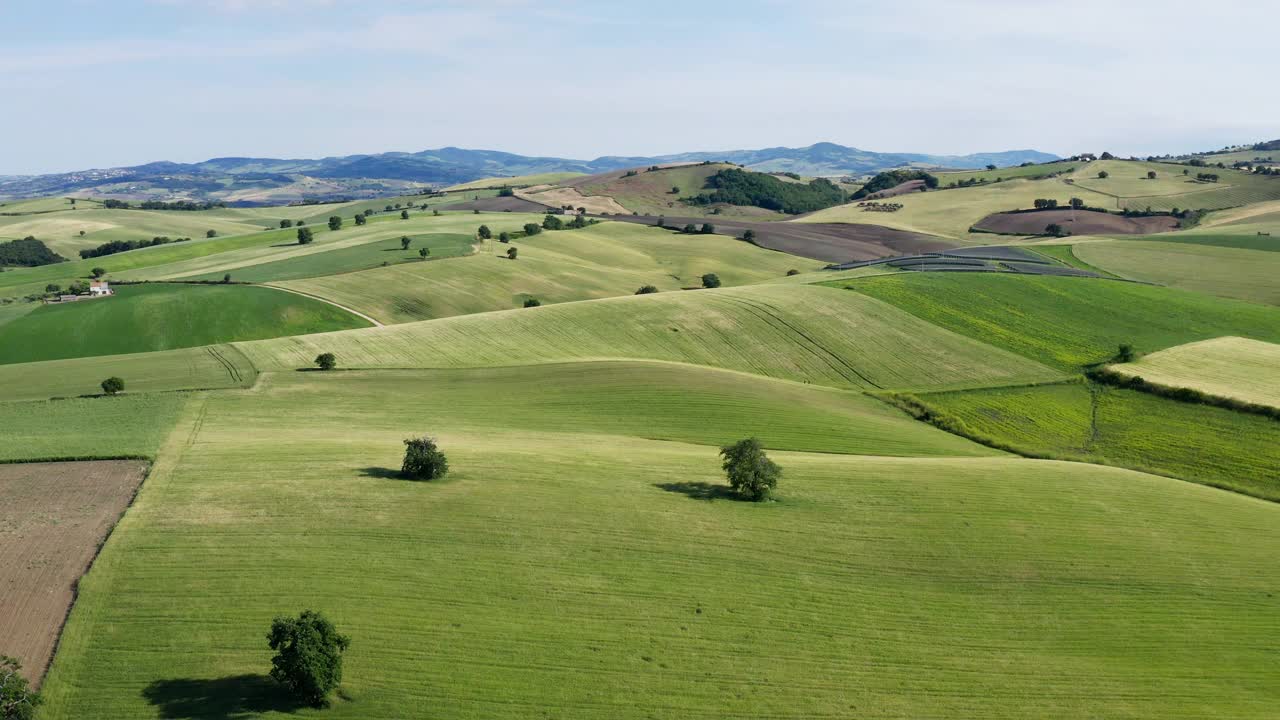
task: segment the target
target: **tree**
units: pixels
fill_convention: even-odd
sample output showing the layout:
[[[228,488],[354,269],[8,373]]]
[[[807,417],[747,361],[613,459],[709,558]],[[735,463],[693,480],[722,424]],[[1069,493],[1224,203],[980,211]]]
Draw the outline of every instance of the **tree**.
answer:
[[[211,229],[206,231],[206,238],[212,238],[217,236],[217,234],[216,230]]]
[[[644,285],[639,288],[635,293],[636,295],[651,294],[659,292],[657,287],[653,285]]]
[[[367,217],[362,213],[357,213],[354,217],[354,221],[356,226],[364,226],[367,222]]]
[[[481,224],[478,229],[477,235],[480,239],[485,240],[492,238],[492,233],[490,228],[486,225]]]
[[[743,232],[741,239],[750,243],[754,243],[756,235],[754,230],[749,229]]]
[[[340,684],[342,676],[342,654],[350,645],[350,638],[339,633],[331,622],[320,613],[305,609],[297,618],[275,617],[267,637],[270,649],[277,652],[272,658],[271,677],[289,689],[297,698],[314,706],[323,706],[329,693]]]
[[[676,194],[678,195],[681,191],[679,186],[672,186],[671,190],[671,194]]]
[[[96,279],[100,278],[108,272],[104,268],[100,267],[94,267],[91,271],[92,277]]]
[[[313,235],[311,229],[307,227],[302,227],[297,230],[297,242],[301,245],[310,244],[313,240]]]
[[[997,166],[994,164],[988,164],[987,166],[986,164],[986,169],[990,171],[992,170],[996,170]]]
[[[293,221],[289,219],[281,219],[278,226],[282,229],[289,228],[293,226]]]
[[[319,355],[315,358],[314,362],[320,370],[325,371],[333,370],[336,366],[336,358],[334,354],[330,352],[326,352]]]
[[[46,285],[45,292],[51,294],[55,294],[61,292],[61,286],[57,284],[51,283]]]
[[[787,271],[786,275],[789,276],[795,276],[801,274],[799,270],[795,269],[791,269]]]
[[[693,234],[697,232],[697,229],[695,225],[690,223],[685,225],[682,229],[681,232],[685,234]]]
[[[524,308],[538,307],[542,305],[542,304],[538,299],[530,297],[525,300],[523,304]]]
[[[419,248],[419,255],[424,261],[428,257],[430,253],[429,248],[425,247]]]
[[[448,471],[448,465],[446,457],[439,449],[433,438],[425,436],[404,440],[406,450],[401,472],[407,478],[419,480],[433,480],[444,476]]]
[[[1056,223],[1051,223],[1045,227],[1045,233],[1057,237],[1063,237],[1068,234],[1062,226]]]
[[[1084,201],[1080,198],[1074,197],[1070,199],[1070,206],[1074,209],[1079,209],[1084,207]]]
[[[477,215],[482,213],[481,212],[478,208],[474,208],[472,213]]]
[[[559,230],[563,229],[564,223],[560,218],[551,214],[547,214],[541,226],[545,229],[550,230]]]
[[[336,231],[341,229],[343,222],[341,217],[336,215],[328,217],[328,226],[331,231]]]
[[[403,220],[407,220],[410,216],[408,210],[406,209],[407,210],[402,210],[400,214],[400,218]]]
[[[1154,171],[1148,171],[1147,176],[1147,178],[1152,180],[1156,179],[1157,175],[1158,174]]]
[[[506,254],[509,259],[513,260],[517,259],[518,253],[518,247],[511,247],[507,250]]]
[[[500,232],[498,239],[502,243],[509,243],[511,238],[510,233],[505,231]]]
[[[721,286],[721,282],[717,275],[713,273],[709,273],[701,276],[701,280],[703,288],[717,288]]]
[[[231,281],[231,274],[229,273],[225,273],[222,281],[224,285],[225,284],[229,284]]]
[[[75,281],[68,288],[68,293],[75,295],[81,295],[89,292],[89,284],[83,281]]]
[[[42,704],[43,700],[39,694],[31,689],[28,680],[19,672],[22,666],[19,660],[11,656],[0,655],[0,720],[30,720],[34,715],[35,708]]]
[[[402,250],[408,250],[411,244],[411,238],[407,236],[403,236],[400,240]]]
[[[115,395],[124,390],[125,385],[123,380],[115,375],[102,381],[100,385],[103,391],[107,395]]]
[[[702,234],[714,234],[715,230],[714,226],[710,223],[704,223],[701,227],[699,231]]]
[[[1136,358],[1136,353],[1132,345],[1127,343],[1119,344],[1116,362],[1125,363],[1133,362]]]
[[[366,218],[374,213],[373,209],[370,208],[366,208],[361,214],[365,216]]]
[[[1097,176],[1098,176],[1099,179],[1106,179],[1109,177],[1109,173],[1104,170],[1099,172]]]
[[[523,230],[526,236],[532,236],[541,233],[542,227],[535,223],[528,223],[523,226]]]
[[[724,459],[722,465],[733,491],[741,497],[753,501],[761,501],[767,498],[774,489],[782,473],[781,468],[769,459],[756,438],[749,438],[721,448],[720,454]]]
[[[514,196],[514,190],[508,186],[504,186],[498,190],[498,197],[510,197]]]

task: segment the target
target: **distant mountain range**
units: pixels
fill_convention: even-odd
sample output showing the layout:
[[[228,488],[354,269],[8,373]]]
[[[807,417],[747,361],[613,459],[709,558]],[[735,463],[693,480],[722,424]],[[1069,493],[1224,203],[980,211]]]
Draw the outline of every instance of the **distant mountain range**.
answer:
[[[822,176],[862,175],[906,165],[964,169],[1056,160],[1058,156],[1033,150],[1019,150],[954,156],[910,153],[880,153],[829,143],[819,143],[806,147],[684,153],[649,157],[605,156],[590,160],[525,156],[506,152],[449,147],[412,153],[395,152],[314,159],[290,159],[227,157],[196,163],[155,162],[137,166],[31,176],[0,176],[0,199],[76,194],[86,196],[139,200],[143,199],[217,201],[241,205],[274,204],[307,200],[378,197],[431,185],[444,186],[482,178],[556,172],[594,173],[662,163],[712,160],[736,163],[754,170]]]

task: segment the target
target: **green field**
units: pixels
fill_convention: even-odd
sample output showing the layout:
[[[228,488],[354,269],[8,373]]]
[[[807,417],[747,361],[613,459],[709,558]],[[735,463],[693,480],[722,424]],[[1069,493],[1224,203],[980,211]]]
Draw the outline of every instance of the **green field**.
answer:
[[[608,222],[581,229],[549,232],[513,241],[511,246],[489,241],[475,255],[446,262],[412,263],[354,273],[282,283],[278,285],[330,299],[389,324],[520,307],[527,298],[536,298],[544,304],[632,294],[643,285],[652,285],[666,292],[699,286],[704,273],[716,273],[725,285],[738,285],[784,276],[789,269],[818,269],[820,262],[766,250],[721,235],[689,236],[631,223]],[[496,235],[500,228],[518,227],[530,217],[513,214],[500,225],[490,223]],[[518,260],[510,261],[504,255],[509,246],[518,248]]]
[[[525,187],[544,184],[554,184],[585,175],[578,172],[551,172],[546,173],[506,177],[493,177],[480,179],[447,187],[445,192],[455,192],[508,187]]]
[[[1042,365],[929,324],[887,304],[856,293],[815,286],[770,284],[741,288],[653,294],[458,317],[386,327],[237,344],[259,370],[288,370],[308,366],[320,352],[334,352],[343,367],[384,368],[478,367],[604,359],[645,359],[696,364],[836,387],[878,388],[967,387],[1058,379],[1062,375]]]
[[[98,246],[109,241],[150,239],[156,236],[204,238],[207,230],[213,229],[220,235],[236,235],[263,230],[261,225],[226,217],[210,216],[200,211],[157,211],[88,208],[13,217],[0,216],[0,238],[17,238],[35,236],[60,255],[75,260],[79,259],[79,250]]]
[[[840,286],[889,302],[924,320],[1067,371],[1079,371],[1083,366],[1110,360],[1120,344],[1132,344],[1138,352],[1152,352],[1188,342],[1226,335],[1237,335],[1280,343],[1280,310],[1249,303],[1215,298],[1181,290],[1101,279],[961,273],[904,273],[839,282]],[[1078,251],[1091,244],[1076,245]]]
[[[1055,162],[1028,165],[1024,167],[1005,167],[994,170],[972,170],[952,171],[940,170],[931,172],[938,178],[941,187],[945,187],[954,182],[969,180],[985,180],[992,183],[998,178],[1004,181],[1015,179],[1038,179],[1053,173],[1067,173],[1085,164],[1079,161],[1064,160]]]
[[[1200,168],[1168,163],[1112,160],[1094,162],[1076,170],[1071,177],[1075,187],[1088,189],[1111,198],[1110,203],[1100,206],[1111,208],[1170,210],[1174,208],[1209,209],[1226,208],[1280,199],[1280,177],[1256,175],[1228,168]],[[1219,174],[1219,183],[1205,183],[1195,180],[1197,173]],[[1098,178],[1097,174],[1105,169],[1111,176],[1105,179]],[[1155,172],[1158,176],[1153,180],[1147,178],[1147,172]]]
[[[164,439],[170,432],[187,398],[182,392],[34,402],[0,402],[0,424],[5,440],[0,446],[0,462],[20,461],[133,457],[153,457]]]
[[[1226,409],[1171,400],[1131,390],[1121,390],[1078,381],[1060,384],[931,394],[920,397],[927,406],[960,420],[974,435],[992,438],[1025,454],[1107,464],[1158,473],[1241,492],[1274,501],[1280,501],[1280,479],[1274,471],[1280,464],[1276,420]]]
[[[393,232],[394,237],[335,247],[327,244],[322,252],[297,253],[283,259],[242,266],[193,275],[181,274],[182,279],[195,280],[219,280],[228,270],[237,282],[261,283],[324,276],[410,262],[421,263],[420,248],[428,248],[432,261],[470,254],[476,241],[474,235],[459,233],[432,233],[403,235]],[[410,237],[411,243],[407,250],[402,249],[401,237]],[[381,228],[382,234],[395,229]]]
[[[240,351],[229,345],[211,345],[183,349],[147,353],[89,357],[26,363],[0,364],[0,401],[31,400],[101,394],[100,382],[113,375],[126,381],[126,393],[160,392],[178,390],[247,387],[257,379],[257,371]]]
[[[1280,306],[1280,252],[1197,244],[1118,240],[1111,242],[1089,242],[1076,245],[1074,251],[1081,260],[1125,278],[1162,284],[1223,297]]]
[[[42,306],[13,321],[0,324],[0,364],[154,351],[208,345],[235,340],[247,340],[369,326],[368,322],[330,304],[270,288],[230,285],[155,284],[151,285],[117,286],[112,297]]]
[[[268,654],[262,635],[272,616],[308,607],[323,610],[352,638],[341,695],[324,717],[529,718],[551,707],[564,718],[1067,717],[1259,718],[1271,715],[1278,686],[1266,641],[1279,628],[1269,593],[1280,577],[1272,558],[1280,548],[1276,506],[1182,482],[1106,468],[1005,458],[923,459],[774,452],[786,473],[777,503],[758,505],[704,499],[722,482],[715,442],[746,432],[848,449],[846,436],[803,430],[837,422],[838,393],[743,380],[725,387],[737,411],[699,411],[706,387],[696,378],[620,378],[641,394],[609,397],[610,383],[589,386],[564,409],[548,386],[573,379],[549,369],[500,386],[513,414],[458,408],[455,399],[481,398],[494,408],[493,375],[345,373],[279,375],[258,390],[197,396],[188,406],[138,497],[84,580],[45,687],[47,717],[282,717],[293,709],[265,678]],[[432,431],[448,451],[453,472],[443,483],[409,483],[394,478],[403,436]],[[672,431],[686,442],[650,441],[643,419],[680,412],[688,381],[691,422]]]
[[[1139,376],[1150,382],[1171,387],[1192,388],[1213,396],[1231,398],[1251,403],[1280,407],[1280,345],[1235,337],[1223,337],[1174,347],[1142,357],[1135,362],[1112,365],[1110,369],[1123,374]]]

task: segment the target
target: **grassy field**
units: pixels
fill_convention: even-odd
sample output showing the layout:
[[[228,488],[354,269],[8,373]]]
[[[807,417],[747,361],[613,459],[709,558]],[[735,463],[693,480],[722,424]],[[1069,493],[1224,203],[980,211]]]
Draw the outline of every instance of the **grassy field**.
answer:
[[[993,235],[981,233],[969,233],[969,228],[988,215],[1009,210],[1033,208],[1036,198],[1057,199],[1061,205],[1067,205],[1072,197],[1079,197],[1091,206],[1104,206],[1108,198],[1079,187],[1068,185],[1059,179],[1041,180],[1015,180],[972,187],[916,193],[894,197],[893,202],[900,203],[905,207],[893,213],[865,212],[854,203],[824,210],[805,216],[795,222],[832,222],[865,223],[934,235],[977,244],[992,244]]]
[[[1220,487],[1274,501],[1280,500],[1280,479],[1274,472],[1280,465],[1280,451],[1275,420],[1231,410],[1176,401],[1131,390],[1122,390],[1080,382],[1048,385],[923,395],[924,404],[958,419],[974,432],[995,439],[1023,452],[1050,457],[1088,461],[1155,472]]]
[[[73,204],[70,197],[47,197],[0,202],[0,214],[6,215],[32,213],[46,213],[73,209]],[[102,203],[94,200],[76,199],[74,205],[75,209],[82,210],[94,209],[102,207]]]
[[[1215,298],[1185,291],[1110,280],[997,274],[949,273],[905,273],[841,282],[837,284],[893,304],[922,319],[1063,370],[1077,371],[1083,366],[1109,360],[1122,342],[1133,345],[1139,352],[1152,352],[1185,343],[1225,335],[1238,335],[1280,343],[1280,311],[1254,304]]]
[[[0,462],[58,459],[110,458],[127,456],[152,457],[170,431],[187,397],[181,393],[159,393],[141,395],[28,402],[0,402],[0,432],[6,440],[0,444]]]
[[[1081,260],[1073,249],[1074,245],[1037,244],[1033,247],[1024,248],[1058,261],[1068,266],[1096,273],[1105,277],[1115,277],[1115,275]]]
[[[485,178],[444,188],[446,192],[453,192],[510,187],[524,187],[545,184],[554,184],[578,177],[583,177],[584,173],[572,172],[553,172],[518,176]]]
[[[635,296],[457,317],[387,327],[237,344],[260,370],[287,370],[307,366],[321,352],[334,352],[343,367],[423,368],[476,367],[602,359],[647,359],[697,364],[837,387],[884,388],[947,387],[1019,383],[1058,378],[1060,374],[1034,362],[940,328],[864,295],[822,287],[771,284],[739,288]]]
[[[220,235],[237,235],[262,230],[261,225],[224,217],[211,216],[199,211],[155,211],[87,208],[13,217],[0,216],[0,237],[9,239],[35,236],[60,255],[75,260],[79,259],[78,250],[95,247],[109,241],[150,239],[156,236],[204,238],[208,230],[213,229]]]
[[[1176,208],[1208,209],[1225,208],[1280,199],[1280,177],[1262,176],[1226,168],[1199,168],[1167,163],[1113,160],[1093,162],[1076,170],[1071,177],[1075,185],[1111,197],[1111,203],[1100,207],[1165,210]],[[1220,178],[1218,183],[1204,183],[1194,180],[1197,173],[1216,173]],[[1111,176],[1105,179],[1098,178],[1097,173],[1106,170]],[[1147,178],[1147,172],[1155,172],[1158,176],[1153,180]]]
[[[277,260],[194,275],[181,275],[184,280],[219,280],[229,270],[237,282],[261,283],[324,276],[410,262],[421,263],[420,248],[429,249],[431,261],[463,256],[473,252],[476,237],[469,233],[423,233],[404,235],[393,233],[394,237],[334,247],[329,244],[323,252],[299,253]],[[408,249],[402,249],[401,237],[409,237],[411,242]]]
[[[1125,278],[1157,283],[1218,296],[1280,306],[1280,252],[1197,244],[1118,240],[1111,242],[1088,242],[1075,246],[1075,254],[1084,261]]]
[[[256,339],[370,326],[368,322],[332,305],[275,289],[250,286],[157,284],[151,285],[117,286],[115,297],[42,306],[18,319],[0,325],[0,364],[69,358],[146,352],[215,344],[228,341]]]
[[[632,294],[641,286],[652,285],[664,291],[700,286],[701,274],[716,273],[725,285],[739,285],[784,276],[789,269],[818,269],[822,263],[771,251],[719,235],[690,236],[630,223],[608,222],[582,229],[547,232],[514,241],[510,246],[497,242],[486,243],[476,255],[444,262],[412,263],[341,275],[278,283],[286,287],[331,299],[389,324],[521,307],[527,297],[550,303]],[[518,248],[518,260],[510,261],[504,255],[509,246]],[[504,226],[492,225],[495,233],[519,221],[506,220]]]
[[[1167,386],[1192,388],[1214,396],[1232,398],[1252,403],[1280,407],[1280,345],[1235,337],[1223,337],[1174,347],[1142,357],[1135,362],[1112,365],[1110,369],[1124,374],[1141,376],[1148,381]]]
[[[1269,717],[1280,682],[1268,661],[1280,623],[1268,594],[1280,580],[1277,506],[1185,483],[1108,468],[1004,458],[922,459],[774,452],[786,472],[777,503],[759,505],[713,500],[722,481],[715,442],[746,432],[847,448],[846,435],[803,431],[820,425],[834,398],[810,404],[769,382],[762,405],[747,379],[730,387],[741,411],[699,414],[700,384],[690,379],[695,418],[679,444],[621,435],[679,406],[685,390],[656,375],[641,395],[622,403],[590,387],[581,414],[557,407],[532,426],[432,398],[493,397],[481,387],[499,376],[399,375],[395,384],[366,373],[278,375],[257,391],[212,394],[187,406],[142,491],[85,579],[45,688],[45,717],[282,717],[295,710],[265,676],[270,655],[262,636],[272,616],[309,607],[324,611],[352,638],[341,696],[324,718],[529,718],[551,708],[562,718],[1113,717]],[[406,434],[435,432],[448,453],[453,472],[443,483],[409,483],[394,478]],[[528,375],[502,387],[514,413],[560,403]]]
[[[240,351],[229,345],[213,345],[168,351],[10,364],[0,364],[0,401],[37,400],[59,397],[72,397],[101,393],[100,382],[115,375],[125,380],[127,394],[192,389],[211,389],[249,386],[257,379],[257,371]]]
[[[994,182],[998,177],[1004,181],[1015,179],[1037,179],[1052,173],[1067,173],[1085,164],[1079,161],[1064,160],[1056,162],[1029,165],[1024,167],[1005,167],[994,170],[936,171],[931,172],[938,178],[940,186],[945,187],[951,183],[974,179]]]

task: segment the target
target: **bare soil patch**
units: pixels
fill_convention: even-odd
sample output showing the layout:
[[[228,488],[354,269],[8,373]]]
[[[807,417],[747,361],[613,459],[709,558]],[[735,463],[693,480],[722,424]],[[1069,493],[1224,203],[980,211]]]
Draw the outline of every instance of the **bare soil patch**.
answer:
[[[987,216],[973,226],[978,230],[1007,234],[1030,235],[1042,235],[1049,224],[1058,224],[1073,235],[1143,235],[1171,231],[1178,227],[1178,219],[1167,216],[1141,217],[1127,217],[1094,211],[1060,209],[1031,212],[1011,213],[998,213]]]
[[[755,233],[754,245],[830,263],[842,263],[945,250],[954,246],[951,242],[932,236],[873,225],[844,223],[756,222],[716,217],[668,217],[664,219],[666,226],[679,228],[689,224],[699,226],[710,221],[718,234],[740,237],[748,228]],[[657,224],[658,216],[625,216],[612,216],[608,219],[652,225]]]
[[[62,627],[74,599],[76,583],[90,566],[100,546],[132,500],[144,476],[148,464],[142,460],[0,464],[0,580],[0,653],[18,657],[29,680],[38,685],[52,657]]]
[[[877,200],[920,191],[925,185],[925,180],[911,180],[887,189],[869,194],[861,200]]]

